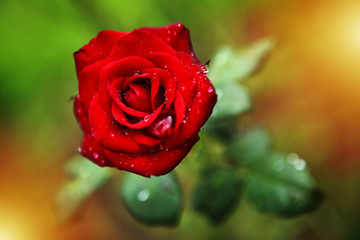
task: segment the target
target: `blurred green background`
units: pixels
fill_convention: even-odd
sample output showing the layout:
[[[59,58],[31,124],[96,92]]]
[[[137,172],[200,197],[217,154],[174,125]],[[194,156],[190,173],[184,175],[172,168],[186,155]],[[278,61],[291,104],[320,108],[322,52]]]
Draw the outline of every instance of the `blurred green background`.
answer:
[[[0,79],[0,140],[2,163],[0,170],[0,238],[8,240],[33,239],[272,239],[360,239],[360,130],[359,126],[360,110],[360,4],[355,1],[248,0],[212,0],[202,1],[180,0],[134,0],[130,1],[110,0],[56,0],[50,1],[0,0]],[[128,31],[143,26],[155,26],[166,25],[174,22],[183,22],[190,30],[195,52],[203,63],[210,59],[216,50],[223,45],[244,46],[268,36],[273,36],[277,41],[277,45],[263,71],[245,83],[254,101],[253,110],[241,119],[243,126],[263,125],[270,128],[276,142],[275,149],[286,152],[296,152],[307,161],[313,175],[327,196],[326,201],[316,212],[292,219],[284,220],[258,213],[246,203],[242,202],[228,220],[222,225],[215,227],[191,210],[189,200],[185,200],[185,211],[177,228],[147,227],[133,220],[111,187],[107,186],[94,196],[80,215],[69,223],[57,224],[52,200],[65,178],[63,169],[67,160],[76,153],[82,134],[73,117],[70,97],[77,93],[77,83],[72,53],[84,45],[100,31],[106,29]],[[191,189],[193,183],[181,177],[193,173],[187,159],[178,169],[180,181],[186,189]]]

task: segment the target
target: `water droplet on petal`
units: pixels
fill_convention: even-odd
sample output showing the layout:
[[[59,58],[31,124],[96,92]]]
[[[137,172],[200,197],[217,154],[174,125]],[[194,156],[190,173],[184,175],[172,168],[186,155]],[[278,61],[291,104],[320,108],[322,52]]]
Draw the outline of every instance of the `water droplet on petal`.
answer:
[[[114,137],[116,135],[114,133],[110,133],[110,137]]]
[[[98,159],[99,155],[98,153],[93,153],[93,155],[94,159]]]
[[[144,117],[144,122],[148,122],[148,121],[150,117],[150,115],[148,115]]]
[[[215,91],[214,90],[212,87],[209,87],[207,91],[209,92],[207,93],[211,93]]]
[[[134,168],[134,164],[130,164],[129,168],[130,166],[130,168]]]

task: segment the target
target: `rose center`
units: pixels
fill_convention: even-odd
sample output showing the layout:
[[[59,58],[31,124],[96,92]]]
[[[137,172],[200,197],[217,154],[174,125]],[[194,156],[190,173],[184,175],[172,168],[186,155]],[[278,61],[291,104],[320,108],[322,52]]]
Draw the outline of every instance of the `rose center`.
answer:
[[[151,113],[157,108],[164,102],[164,91],[162,87],[160,87],[158,91],[154,97],[152,103],[151,89],[151,85],[149,79],[145,80],[147,81],[138,82],[129,84],[128,90],[124,92],[122,97],[125,104],[130,107],[136,110],[148,113]]]

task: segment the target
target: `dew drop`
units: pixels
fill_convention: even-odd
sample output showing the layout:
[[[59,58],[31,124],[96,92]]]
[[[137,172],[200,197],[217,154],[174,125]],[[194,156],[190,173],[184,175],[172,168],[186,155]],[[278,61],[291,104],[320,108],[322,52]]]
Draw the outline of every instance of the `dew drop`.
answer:
[[[285,166],[284,162],[280,160],[276,160],[278,161],[274,161],[273,164],[273,169],[278,172],[282,172],[280,171],[284,170]]]
[[[207,91],[209,92],[207,93],[211,93],[215,91],[214,90],[212,87],[209,87]]]
[[[79,153],[82,151],[82,148],[79,146],[77,150]]]
[[[297,164],[299,160],[299,156],[295,153],[290,153],[292,154],[289,154],[287,158],[289,163],[293,165],[296,165]]]
[[[299,159],[297,163],[294,165],[295,169],[299,171],[303,171],[304,170],[306,166],[306,162],[302,159]]]
[[[137,200],[141,202],[144,202],[148,200],[150,196],[150,194],[148,190],[144,190],[140,191],[137,195]],[[146,175],[148,174],[147,172]]]
[[[144,117],[144,122],[148,122],[148,121],[150,117],[150,115],[148,115]]]
[[[134,168],[134,164],[130,164],[129,168],[130,166],[130,168]]]
[[[116,135],[114,133],[110,133],[110,137],[114,137]]]
[[[93,153],[93,155],[94,159],[98,159],[99,158],[99,154],[97,153]]]

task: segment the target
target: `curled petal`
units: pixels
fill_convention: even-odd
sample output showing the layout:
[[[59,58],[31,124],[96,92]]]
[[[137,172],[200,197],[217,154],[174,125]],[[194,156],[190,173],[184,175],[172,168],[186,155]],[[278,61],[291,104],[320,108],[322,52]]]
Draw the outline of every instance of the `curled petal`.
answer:
[[[99,89],[99,96],[100,102],[103,108],[108,112],[110,112],[111,106],[111,97],[109,93],[110,88],[112,81],[122,76],[127,77],[143,69],[155,67],[154,63],[142,57],[136,56],[129,56],[131,57],[126,57],[113,62],[108,64],[100,70]]]
[[[106,64],[107,60],[108,59],[103,59],[91,65],[86,67],[80,72],[78,76],[78,80],[79,84],[78,83],[79,94],[80,96],[85,109],[89,109],[91,101],[94,96],[98,90],[99,84],[99,73],[102,67]]]
[[[76,66],[76,70],[78,75],[84,68],[92,64],[109,56],[114,46],[118,39],[127,34],[127,33],[120,32],[111,30],[104,30],[99,33],[96,37],[78,51],[74,53],[74,57]]]
[[[165,147],[170,148],[175,148],[190,139],[197,135],[201,128],[205,123],[210,116],[212,112],[214,106],[217,100],[217,96],[214,89],[212,85],[206,76],[199,76],[197,83],[197,91],[196,96],[192,103],[191,110],[187,112],[187,114],[183,122],[172,136],[170,136],[164,144]]]
[[[185,117],[186,112],[186,108],[184,99],[180,91],[176,91],[176,97],[174,103],[174,107],[176,115],[175,129],[176,131],[179,127],[179,126],[183,121]]]
[[[195,138],[189,140],[186,144],[178,148],[174,149],[163,150],[151,153],[128,154],[122,153],[118,153],[105,150],[105,152],[109,160],[114,163],[117,168],[121,170],[125,170],[139,174],[143,176],[150,177],[151,175],[158,176],[168,173],[178,165],[188,153],[191,149],[194,144],[199,140],[198,136],[193,137]]]
[[[118,123],[131,129],[140,129],[144,128],[148,126],[157,118],[161,111],[163,106],[163,104],[157,109],[152,113],[147,116],[143,119],[138,122],[134,123],[130,122],[126,115],[125,114],[118,105],[114,104],[113,104],[111,109],[113,116],[116,120]]]
[[[159,77],[160,81],[159,85],[163,87],[165,90],[165,104],[167,109],[169,109],[175,98],[176,84],[176,83],[171,73],[163,69],[159,68],[149,68],[142,71],[144,73],[154,73]]]
[[[119,107],[126,113],[132,116],[137,117],[143,118],[149,114],[149,113],[144,112],[136,110],[127,106],[123,103],[120,95],[121,93],[121,85],[124,83],[123,78],[118,78],[112,82],[110,89],[110,94],[112,98]]]
[[[168,54],[164,53],[154,53],[145,57],[155,63],[158,67],[162,67],[171,73],[173,77],[176,82],[176,87],[182,94],[184,98],[186,106],[190,107],[195,96],[196,80],[192,74],[183,64],[179,59]]]
[[[140,30],[148,32],[158,37],[169,44],[171,47],[177,51],[182,51],[190,54],[195,57],[195,54],[191,43],[189,30],[181,23],[174,23],[165,27],[144,27],[140,28]]]
[[[147,32],[139,30],[134,30],[120,39],[119,40],[111,53],[110,58],[114,60],[130,56],[144,56],[150,53],[155,52],[164,52],[170,54],[168,55],[176,56],[176,51],[161,39]]]
[[[88,119],[87,111],[86,110],[81,102],[80,97],[81,96],[77,95],[74,100],[74,109],[73,107],[74,114],[80,127],[84,132],[86,134],[90,134],[91,132],[89,124]]]
[[[89,121],[91,128],[91,132],[94,137],[103,147],[112,151],[124,152],[128,153],[133,152],[141,152],[148,151],[149,148],[138,144],[129,137],[126,131],[126,128],[121,127],[110,115],[103,110],[99,102],[99,95],[97,94],[94,98],[91,104],[89,112]]]
[[[81,152],[80,150],[81,155],[89,159],[95,163],[96,164],[103,167],[106,166],[110,166],[110,167],[114,166],[112,162],[107,159],[107,157],[104,152],[102,147],[94,137],[90,134],[91,135],[85,135],[82,141],[81,148]]]

